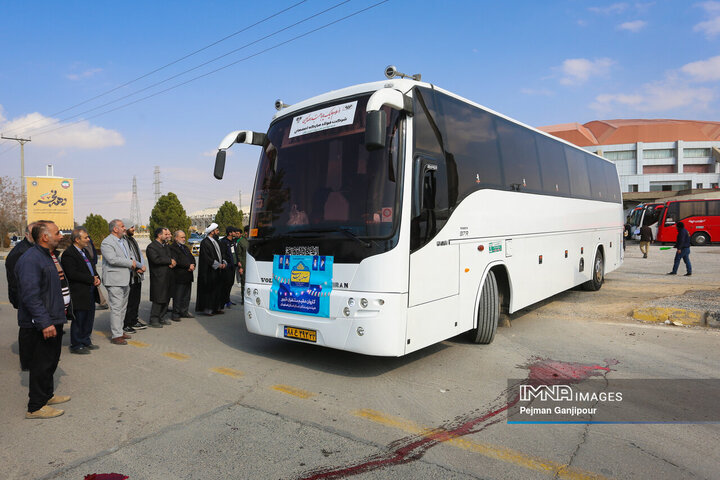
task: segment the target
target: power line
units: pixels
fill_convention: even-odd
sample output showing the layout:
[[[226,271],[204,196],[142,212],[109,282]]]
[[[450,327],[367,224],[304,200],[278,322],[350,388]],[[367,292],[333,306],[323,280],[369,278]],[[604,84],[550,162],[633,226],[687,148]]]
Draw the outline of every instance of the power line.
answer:
[[[153,70],[149,72],[95,96],[91,98],[49,115],[49,117],[53,117],[74,109],[80,106],[102,97],[136,82],[199,53],[220,43],[263,23],[288,11],[306,2],[308,0],[302,0],[282,10],[260,20],[244,28],[226,36],[216,41]],[[43,119],[39,119],[25,126],[33,125]],[[60,119],[55,122],[60,122]]]
[[[94,111],[98,110],[126,99],[170,81],[188,73],[196,70],[246,48],[253,45],[261,42],[326,13],[351,1],[352,0],[344,0],[330,7],[274,32],[214,58],[184,71],[118,98],[100,105],[62,119],[55,120],[48,125],[38,128],[39,132],[32,135],[47,133],[41,130],[50,127],[54,124],[63,122]]]
[[[192,78],[188,80],[146,96],[92,116],[48,130],[33,135],[37,137],[40,135],[63,129],[81,122],[96,118],[148,99],[177,88],[225,69],[258,56],[324,29],[369,10],[375,8],[380,5],[386,3],[391,0],[383,0],[379,2],[321,26],[265,49],[218,68]]]

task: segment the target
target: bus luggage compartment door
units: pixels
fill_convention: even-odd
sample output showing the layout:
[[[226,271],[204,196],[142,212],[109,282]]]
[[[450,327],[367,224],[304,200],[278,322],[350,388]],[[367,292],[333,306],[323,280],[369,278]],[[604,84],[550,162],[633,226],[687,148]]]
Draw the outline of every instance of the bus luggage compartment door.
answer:
[[[448,242],[432,242],[410,255],[410,272],[408,306],[410,307],[458,294],[459,288],[459,278],[458,274],[459,262],[459,247]]]

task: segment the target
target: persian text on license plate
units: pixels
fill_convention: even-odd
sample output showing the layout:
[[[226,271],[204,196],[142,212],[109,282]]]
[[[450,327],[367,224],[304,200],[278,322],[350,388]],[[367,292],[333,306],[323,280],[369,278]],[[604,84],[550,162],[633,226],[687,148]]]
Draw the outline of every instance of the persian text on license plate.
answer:
[[[317,342],[317,332],[314,330],[305,329],[287,326],[284,326],[284,337],[302,340],[312,342]]]

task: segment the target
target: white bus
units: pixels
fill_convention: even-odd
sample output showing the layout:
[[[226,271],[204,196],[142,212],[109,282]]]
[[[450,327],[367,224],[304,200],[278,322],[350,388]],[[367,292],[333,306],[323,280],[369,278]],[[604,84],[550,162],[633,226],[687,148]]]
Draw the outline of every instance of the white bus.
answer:
[[[387,68],[388,81],[364,84],[333,91],[290,106],[278,101],[268,132],[234,131],[219,144],[214,177],[222,179],[226,149],[237,142],[261,146],[250,216],[244,315],[249,332],[377,356],[401,356],[467,331],[475,343],[492,342],[501,312],[511,313],[580,284],[592,291],[601,288],[605,274],[619,267],[623,259],[623,209],[618,176],[614,163],[432,85]]]

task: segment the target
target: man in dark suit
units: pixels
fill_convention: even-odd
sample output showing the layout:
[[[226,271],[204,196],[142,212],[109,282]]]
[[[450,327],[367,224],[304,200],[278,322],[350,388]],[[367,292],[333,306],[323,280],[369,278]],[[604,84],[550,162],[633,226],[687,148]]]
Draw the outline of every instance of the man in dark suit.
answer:
[[[129,334],[134,334],[137,330],[146,329],[147,325],[140,321],[138,317],[139,311],[139,306],[141,299],[142,283],[146,269],[145,263],[142,258],[141,251],[134,237],[135,230],[135,226],[133,225],[127,229],[124,238],[126,242],[131,258],[136,261],[136,267],[131,271],[130,288],[128,299],[128,303],[124,319],[123,328],[123,332]]]
[[[188,311],[190,300],[192,284],[194,280],[195,259],[186,245],[186,234],[181,230],[177,230],[174,235],[174,241],[170,246],[171,257],[176,261],[176,266],[173,271],[174,277],[173,307],[171,319],[179,322],[181,317],[192,318],[195,316]]]
[[[204,231],[207,235],[205,239],[201,242],[200,251],[198,262],[198,277],[196,303],[195,310],[209,316],[224,313],[221,295],[222,291],[221,286],[222,285],[221,274],[228,265],[223,261],[220,246],[217,240],[219,233],[219,229],[217,223],[213,223]]]
[[[163,325],[170,325],[170,322],[164,318],[167,313],[169,300],[171,296],[173,279],[171,270],[176,266],[176,262],[171,256],[167,243],[170,239],[170,231],[166,228],[160,227],[155,229],[154,236],[155,239],[148,245],[146,252],[150,273],[150,299],[152,303],[149,326],[155,328],[162,328]]]
[[[100,284],[100,279],[89,258],[86,249],[90,241],[87,230],[82,227],[76,227],[71,234],[72,245],[61,255],[61,264],[69,283],[74,319],[71,324],[71,335],[70,352],[76,354],[89,354],[91,350],[100,348],[91,342],[95,313],[95,304],[98,299],[98,292],[97,288]]]
[[[218,241],[221,246],[222,258],[226,263],[227,267],[222,273],[222,304],[225,308],[229,308],[236,303],[230,301],[231,290],[235,283],[235,275],[237,268],[237,259],[235,249],[235,237],[238,230],[230,226],[226,228],[226,236]]]
[[[36,224],[36,221],[28,225],[26,229],[25,238],[20,242],[16,244],[8,254],[5,261],[6,274],[8,286],[8,293],[9,301],[15,309],[19,309],[19,304],[17,278],[14,271],[16,265],[21,256],[34,245],[31,233],[33,228]],[[29,358],[28,353],[24,351],[19,341],[19,352],[21,367],[22,371],[29,371]]]
[[[63,237],[55,223],[39,221],[32,229],[32,234],[35,245],[26,251],[17,263],[14,270],[18,281],[18,324],[20,328],[20,347],[30,353],[29,400],[25,418],[34,419],[52,418],[64,414],[63,410],[51,406],[71,400],[69,396],[54,395],[54,375],[60,358],[64,325],[72,314],[69,310],[71,300],[68,282],[55,253],[57,246]]]

